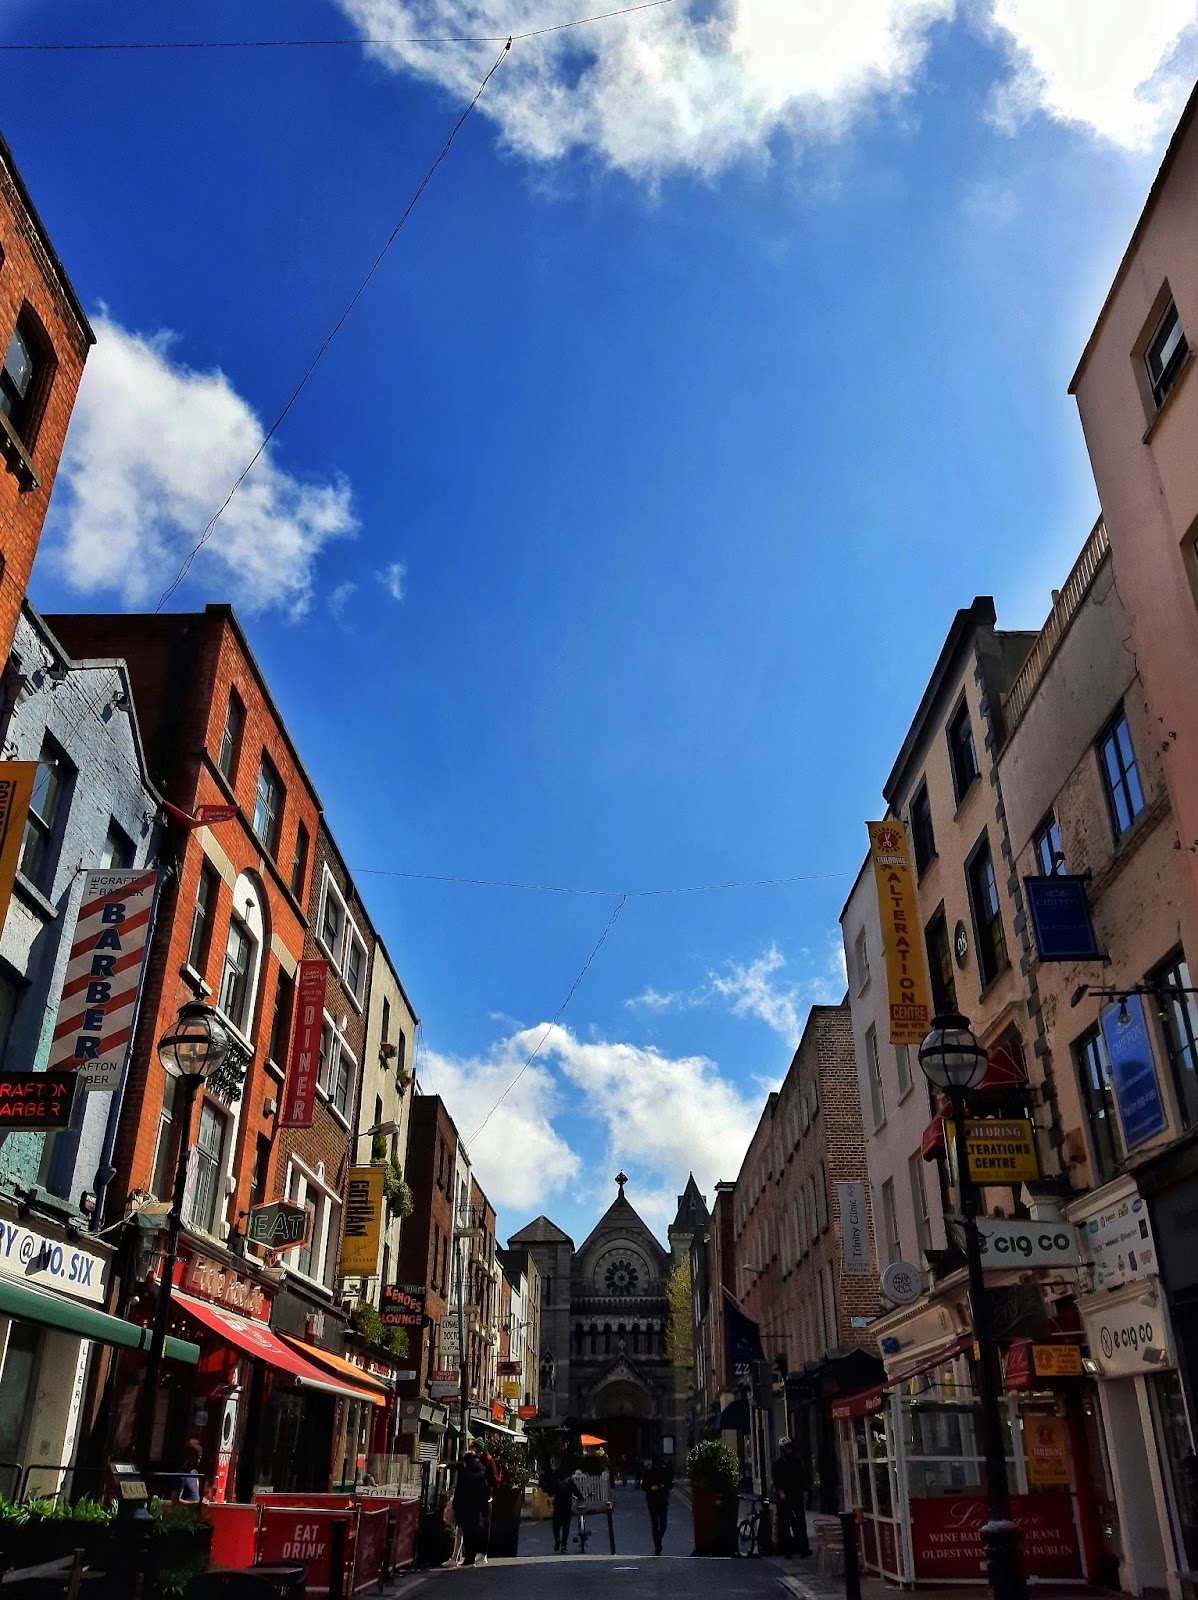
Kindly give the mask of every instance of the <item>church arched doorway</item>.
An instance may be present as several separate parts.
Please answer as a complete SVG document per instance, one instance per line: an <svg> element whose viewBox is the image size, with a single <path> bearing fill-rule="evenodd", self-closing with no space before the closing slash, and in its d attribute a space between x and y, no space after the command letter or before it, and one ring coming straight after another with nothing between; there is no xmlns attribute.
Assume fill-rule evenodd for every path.
<svg viewBox="0 0 1198 1600"><path fill-rule="evenodd" d="M613 1474L633 1461L650 1459L661 1447L661 1422L652 1397L644 1385L633 1378L621 1377L598 1385L591 1397L589 1427L606 1440Z"/></svg>

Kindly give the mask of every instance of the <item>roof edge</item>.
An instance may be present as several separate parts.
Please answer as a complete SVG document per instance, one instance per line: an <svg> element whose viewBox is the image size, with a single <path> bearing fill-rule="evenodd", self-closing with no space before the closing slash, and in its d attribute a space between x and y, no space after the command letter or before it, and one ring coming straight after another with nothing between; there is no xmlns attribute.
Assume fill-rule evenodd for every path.
<svg viewBox="0 0 1198 1600"><path fill-rule="evenodd" d="M96 344L96 337L85 312L20 173L11 149L0 133L0 157L36 230L64 294L90 346Z"/></svg>

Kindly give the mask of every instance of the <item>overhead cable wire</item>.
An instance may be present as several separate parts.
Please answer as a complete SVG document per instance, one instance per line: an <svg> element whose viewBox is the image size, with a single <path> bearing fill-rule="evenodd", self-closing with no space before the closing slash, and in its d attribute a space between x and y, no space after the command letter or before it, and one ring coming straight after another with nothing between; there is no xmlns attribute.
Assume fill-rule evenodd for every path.
<svg viewBox="0 0 1198 1600"><path fill-rule="evenodd" d="M845 870L811 874L796 874L744 880L717 881L706 883L647 888L609 889L592 887L536 883L513 880L499 880L371 867L355 867L350 870L357 876L380 876L465 886L512 889L523 891L616 899L639 899L767 887L841 879L853 876L852 872Z"/></svg>
<svg viewBox="0 0 1198 1600"><path fill-rule="evenodd" d="M100 41L0 43L0 51L38 53L265 49L321 47L423 45L518 42L677 3L677 0L641 0L641 3L524 31L488 35L358 37L169 41Z"/></svg>
<svg viewBox="0 0 1198 1600"><path fill-rule="evenodd" d="M459 132L479 101L489 82L510 49L513 41L509 38L482 80L472 99L462 112L437 156L427 171L395 226L335 324L318 349L292 393L254 452L250 460L233 484L224 500L182 562L178 571L161 596L155 608L155 613L160 611L186 577L199 551L211 537L220 518L284 421L314 372L374 276L437 170L448 154Z"/></svg>
<svg viewBox="0 0 1198 1600"><path fill-rule="evenodd" d="M531 1065L554 1029L586 975L630 897L624 895L613 910L598 940L551 1021L546 1027L532 1052L489 1110L479 1126L466 1142L469 1146L484 1130L494 1113L500 1107Z"/></svg>

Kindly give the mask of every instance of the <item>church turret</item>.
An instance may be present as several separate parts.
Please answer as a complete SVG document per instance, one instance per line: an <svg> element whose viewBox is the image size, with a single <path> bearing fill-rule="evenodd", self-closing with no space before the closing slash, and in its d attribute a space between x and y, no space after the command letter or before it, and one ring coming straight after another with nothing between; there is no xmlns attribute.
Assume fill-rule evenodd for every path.
<svg viewBox="0 0 1198 1600"><path fill-rule="evenodd" d="M709 1221L709 1211L704 1197L698 1188L692 1172L682 1194L678 1196L678 1207L676 1216L668 1231L669 1242L672 1259L675 1265L687 1258L692 1240L695 1234L706 1228Z"/></svg>

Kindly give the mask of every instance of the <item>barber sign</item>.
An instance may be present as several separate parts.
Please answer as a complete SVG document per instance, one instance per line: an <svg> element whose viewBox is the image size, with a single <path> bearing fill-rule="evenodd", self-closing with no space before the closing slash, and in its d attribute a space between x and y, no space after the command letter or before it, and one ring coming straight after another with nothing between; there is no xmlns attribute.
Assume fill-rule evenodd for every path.
<svg viewBox="0 0 1198 1600"><path fill-rule="evenodd" d="M75 1070L85 1091L116 1089L129 1046L146 947L150 933L158 873L142 868L87 871L49 1059L49 1070Z"/></svg>

